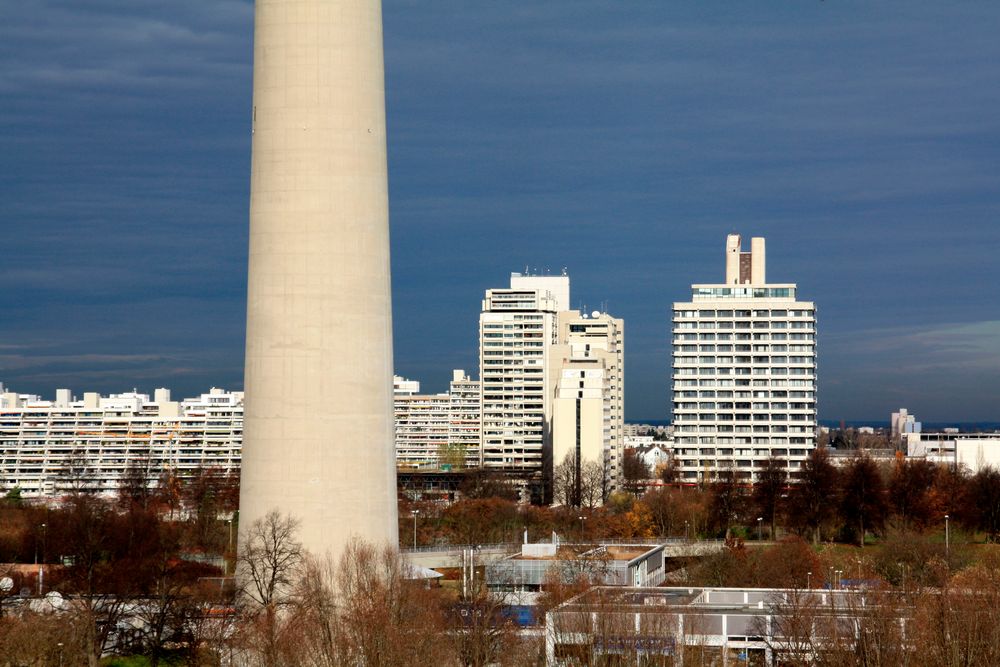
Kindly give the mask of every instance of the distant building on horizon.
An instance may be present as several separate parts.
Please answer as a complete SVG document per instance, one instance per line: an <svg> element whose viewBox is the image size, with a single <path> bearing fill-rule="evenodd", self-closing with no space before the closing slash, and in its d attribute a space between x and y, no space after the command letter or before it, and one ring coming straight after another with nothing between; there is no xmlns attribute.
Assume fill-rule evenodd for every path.
<svg viewBox="0 0 1000 667"><path fill-rule="evenodd" d="M738 479L751 483L769 456L783 459L793 479L814 445L817 422L816 397L816 310L813 302L798 301L795 283L767 283L764 238L753 238L750 252L743 251L739 234L727 237L725 283L692 285L692 301L673 303L673 354L672 387L676 463L682 483L714 478L721 469L735 469Z"/></svg>
<svg viewBox="0 0 1000 667"><path fill-rule="evenodd" d="M890 433L891 437L896 438L900 437L904 434L913 433L920 433L922 428L922 424L916 421L915 416L911 414L905 408L901 408L898 412L891 413L890 420Z"/></svg>

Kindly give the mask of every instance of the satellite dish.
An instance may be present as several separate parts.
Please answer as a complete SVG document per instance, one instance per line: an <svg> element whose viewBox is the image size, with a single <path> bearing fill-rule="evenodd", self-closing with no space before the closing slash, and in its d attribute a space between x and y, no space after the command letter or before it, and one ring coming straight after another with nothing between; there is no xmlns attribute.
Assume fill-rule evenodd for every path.
<svg viewBox="0 0 1000 667"><path fill-rule="evenodd" d="M591 313L591 317L594 318L599 318L600 314L601 315L600 311L596 311L596 310Z"/></svg>
<svg viewBox="0 0 1000 667"><path fill-rule="evenodd" d="M8 577L0 578L0 592L8 593L12 590L14 586L14 582L12 578Z"/></svg>

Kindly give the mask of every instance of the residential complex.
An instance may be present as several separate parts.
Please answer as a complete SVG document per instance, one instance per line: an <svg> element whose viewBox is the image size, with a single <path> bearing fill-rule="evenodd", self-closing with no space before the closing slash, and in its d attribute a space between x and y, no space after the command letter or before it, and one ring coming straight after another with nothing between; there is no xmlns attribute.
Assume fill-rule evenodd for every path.
<svg viewBox="0 0 1000 667"><path fill-rule="evenodd" d="M419 392L419 383L402 379L407 389L397 392L394 398L396 455L397 467L420 469L456 469L480 467L479 382L470 379L462 370L455 370L448 393L428 395L408 392L408 388L415 384Z"/></svg>
<svg viewBox="0 0 1000 667"><path fill-rule="evenodd" d="M102 396L92 392L85 393L82 400L74 400L67 389L58 389L55 401L41 400L38 396L10 393L0 395L0 487L11 489L17 487L25 497L57 497L75 490L109 494L116 494L126 470L131 466L141 466L153 481L166 472L186 478L201 466L237 472L240 464L243 436L243 393L214 388L205 394L178 402L172 401L168 389L156 389L153 397L135 392Z"/></svg>
<svg viewBox="0 0 1000 667"><path fill-rule="evenodd" d="M812 302L798 301L795 283L766 283L764 238L753 238L750 252L743 252L739 235L728 236L726 252L726 281L721 284L692 284L692 300L673 304L673 415L676 461L681 481L693 481L714 477L720 469L733 468L739 479L752 482L755 473L771 455L785 460L793 478L814 445L816 425L816 308Z"/></svg>

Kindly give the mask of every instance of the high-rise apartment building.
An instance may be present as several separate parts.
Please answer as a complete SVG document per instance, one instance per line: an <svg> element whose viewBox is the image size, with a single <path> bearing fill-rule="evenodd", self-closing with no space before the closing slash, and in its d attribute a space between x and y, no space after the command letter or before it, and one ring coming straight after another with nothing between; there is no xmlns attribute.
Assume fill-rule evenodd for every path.
<svg viewBox="0 0 1000 667"><path fill-rule="evenodd" d="M178 402L171 400L169 389L157 389L153 397L135 392L102 396L93 392L84 393L82 401L71 398L69 390L59 389L55 401L43 400L39 396L9 393L0 396L0 488L9 489L17 487L25 497L56 498L74 490L109 495L117 493L126 471L132 466L140 465L153 482L166 472L184 479L202 466L235 473L239 470L243 437L243 393L213 388L207 393Z"/></svg>
<svg viewBox="0 0 1000 667"><path fill-rule="evenodd" d="M674 456L683 482L711 478L722 468L733 468L741 480L751 481L769 456L784 459L793 478L813 447L816 427L816 308L812 302L798 301L795 283L766 283L764 238L753 238L750 252L743 252L738 234L727 238L725 283L692 285L692 301L673 303L673 369L672 378L675 445Z"/></svg>
<svg viewBox="0 0 1000 667"><path fill-rule="evenodd" d="M487 290L480 315L480 374L482 390L482 463L484 468L514 472L541 483L545 470L551 463L551 444L549 428L553 394L550 359L552 348L558 341L558 312L569 309L569 276L524 276L516 273L511 276L511 288Z"/></svg>
<svg viewBox="0 0 1000 667"><path fill-rule="evenodd" d="M619 487L623 452L624 422L624 321L596 311L589 316L578 311L565 311L558 315L559 342L552 353L555 391L552 427L553 449L553 466L559 466L568 460L575 468L575 480L583 480L587 464L598 464L603 472L602 489L605 494Z"/></svg>

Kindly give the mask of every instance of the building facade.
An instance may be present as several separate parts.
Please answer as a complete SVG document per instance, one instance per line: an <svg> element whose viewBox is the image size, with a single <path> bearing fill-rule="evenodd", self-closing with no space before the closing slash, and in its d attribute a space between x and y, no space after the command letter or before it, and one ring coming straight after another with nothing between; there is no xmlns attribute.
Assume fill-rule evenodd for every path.
<svg viewBox="0 0 1000 667"><path fill-rule="evenodd" d="M743 252L738 234L727 237L725 283L692 285L692 300L673 304L673 359L672 382L675 455L681 481L695 481L712 478L723 468L733 468L740 480L752 481L756 472L771 455L784 460L793 479L814 445L816 425L816 309L814 303L797 300L797 285L789 283L771 284L766 281L764 238L753 238L751 252Z"/></svg>
<svg viewBox="0 0 1000 667"><path fill-rule="evenodd" d="M541 277L512 274L510 288L486 290L479 322L482 438L482 464L484 468L514 472L542 483L547 470L551 471L551 442L549 428L551 417L553 391L550 359L553 347L558 341L558 312L568 309L569 280L567 276Z"/></svg>
<svg viewBox="0 0 1000 667"><path fill-rule="evenodd" d="M396 459L398 468L422 470L476 468L481 465L479 406L480 397L479 382L471 379L461 370L454 370L448 393L428 395L424 394L397 393L394 400L396 439Z"/></svg>
<svg viewBox="0 0 1000 667"><path fill-rule="evenodd" d="M0 487L7 490L18 488L24 497L56 499L75 490L110 495L117 494L126 471L132 466L141 466L153 482L166 473L185 478L199 468L209 467L228 472L239 472L243 436L243 393L214 388L205 394L179 402L171 401L169 389L157 389L153 397L135 392L102 396L88 391L81 400L71 399L69 390L58 390L55 401L42 400L36 396L7 393L0 398Z"/></svg>
<svg viewBox="0 0 1000 667"><path fill-rule="evenodd" d="M558 316L559 342L552 354L555 393L552 419L553 465L557 467L565 463L575 466L576 479L580 480L587 465L598 465L603 472L602 489L604 496L620 487L624 448L624 324L622 320L597 311L589 315L574 311L564 311Z"/></svg>

